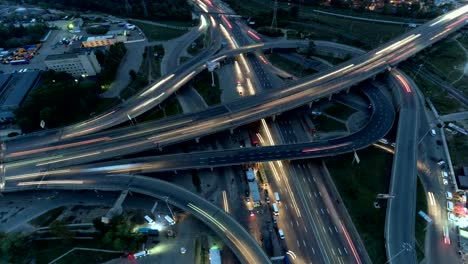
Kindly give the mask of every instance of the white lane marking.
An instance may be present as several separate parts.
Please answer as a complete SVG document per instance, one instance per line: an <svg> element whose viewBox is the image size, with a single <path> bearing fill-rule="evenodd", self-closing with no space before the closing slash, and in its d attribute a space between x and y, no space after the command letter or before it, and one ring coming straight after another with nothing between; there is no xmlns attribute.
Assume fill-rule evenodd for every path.
<svg viewBox="0 0 468 264"><path fill-rule="evenodd" d="M303 244L305 248L306 246L307 248L305 240L303 240Z"/></svg>
<svg viewBox="0 0 468 264"><path fill-rule="evenodd" d="M324 214L324 212L323 208L319 209L321 210L322 214Z"/></svg>
<svg viewBox="0 0 468 264"><path fill-rule="evenodd" d="M342 254L341 250L340 249L339 247L338 249L340 257Z"/></svg>
<svg viewBox="0 0 468 264"><path fill-rule="evenodd" d="M336 256L336 254L333 248L331 249L333 254L334 255Z"/></svg>
<svg viewBox="0 0 468 264"><path fill-rule="evenodd" d="M314 192L314 195L317 199L317 194L318 193Z"/></svg>
<svg viewBox="0 0 468 264"><path fill-rule="evenodd" d="M348 254L348 252L346 248L344 246L344 250L346 254L347 256Z"/></svg>
<svg viewBox="0 0 468 264"><path fill-rule="evenodd" d="M336 226L334 226L336 233L338 233L338 230Z"/></svg>
<svg viewBox="0 0 468 264"><path fill-rule="evenodd" d="M297 242L298 247L300 247L300 244L298 239Z"/></svg>
<svg viewBox="0 0 468 264"><path fill-rule="evenodd" d="M316 180L315 177L313 177L313 180L316 184Z"/></svg>
<svg viewBox="0 0 468 264"><path fill-rule="evenodd" d="M310 190L308 194L310 199L311 197L312 199L312 196Z"/></svg>
<svg viewBox="0 0 468 264"><path fill-rule="evenodd" d="M312 246L312 251L315 256L315 253L316 255L315 250Z"/></svg>
<svg viewBox="0 0 468 264"><path fill-rule="evenodd" d="M308 231L305 225L304 228L304 229L307 234L308 232Z"/></svg>
<svg viewBox="0 0 468 264"><path fill-rule="evenodd" d="M299 224L297 219L296 222L296 224L299 228Z"/></svg>

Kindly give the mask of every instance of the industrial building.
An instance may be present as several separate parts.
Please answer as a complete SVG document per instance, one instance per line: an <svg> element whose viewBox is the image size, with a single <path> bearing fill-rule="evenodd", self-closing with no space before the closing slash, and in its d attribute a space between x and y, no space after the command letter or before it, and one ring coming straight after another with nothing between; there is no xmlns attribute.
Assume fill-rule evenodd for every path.
<svg viewBox="0 0 468 264"><path fill-rule="evenodd" d="M39 71L27 71L23 72L19 72L10 74L0 74L0 123L4 123L12 120L14 116L13 111L17 109L22 104L30 90L32 90L38 83L40 78L41 72Z"/></svg>
<svg viewBox="0 0 468 264"><path fill-rule="evenodd" d="M66 54L60 54L50 55L46 57L45 62L48 69L62 72L66 72L77 78L81 76L93 76L101 72L101 67L98 62L94 53L94 52L85 51L85 52L74 53Z"/></svg>

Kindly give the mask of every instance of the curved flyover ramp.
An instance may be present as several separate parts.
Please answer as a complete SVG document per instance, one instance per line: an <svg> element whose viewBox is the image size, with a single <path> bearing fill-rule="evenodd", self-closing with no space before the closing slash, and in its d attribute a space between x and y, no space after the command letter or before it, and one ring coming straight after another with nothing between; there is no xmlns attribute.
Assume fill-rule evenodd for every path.
<svg viewBox="0 0 468 264"><path fill-rule="evenodd" d="M253 238L235 219L213 204L201 197L183 188L161 180L140 176L127 175L93 176L89 175L83 180L74 179L70 181L68 177L59 177L50 181L24 182L16 187L10 188L6 188L3 192L10 192L30 190L37 190L39 184L41 189L50 190L92 190L115 191L128 190L132 192L140 193L160 199L167 199L167 202L173 205L191 213L203 222L220 236L242 263L248 264L255 263L271 263L268 257Z"/></svg>

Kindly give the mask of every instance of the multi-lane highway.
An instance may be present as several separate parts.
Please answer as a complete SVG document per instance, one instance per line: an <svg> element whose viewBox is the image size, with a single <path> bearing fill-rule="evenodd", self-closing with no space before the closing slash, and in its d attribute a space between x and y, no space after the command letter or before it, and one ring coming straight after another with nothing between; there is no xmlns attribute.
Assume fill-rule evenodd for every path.
<svg viewBox="0 0 468 264"><path fill-rule="evenodd" d="M464 6L435 19L405 34L401 37L363 55L350 60L327 71L319 73L292 84L278 92L258 95L246 98L240 102L227 105L227 109L232 115L247 112L251 114L241 116L237 119L246 120L245 124L256 119L292 109L321 97L336 93L372 76L409 57L464 25L468 6ZM40 142L47 143L55 142L61 139L74 137L98 131L107 128L145 111L151 108L176 90L196 74L195 68L203 69L205 60L214 60L262 48L263 44L254 44L247 47L225 52L211 57L213 49L200 53L198 61L191 60L192 64L184 64L174 73L164 77L156 84L150 87L128 100L127 103L114 109L109 112L98 117L63 129L54 131L51 136L48 132L34 135L32 139L23 141L28 142L26 147L35 146ZM206 132L213 131L213 127L207 127Z"/></svg>
<svg viewBox="0 0 468 264"><path fill-rule="evenodd" d="M417 158L417 134L419 127L419 102L417 92L414 88L414 84L401 71L393 70L391 76L392 81L396 82L396 87L403 88L397 90L400 96L400 109L396 145L390 184L390 195L393 197L388 200L385 231L387 256L391 263L416 263L416 252L414 240L415 228L414 224L416 205L416 190L417 170L416 166Z"/></svg>

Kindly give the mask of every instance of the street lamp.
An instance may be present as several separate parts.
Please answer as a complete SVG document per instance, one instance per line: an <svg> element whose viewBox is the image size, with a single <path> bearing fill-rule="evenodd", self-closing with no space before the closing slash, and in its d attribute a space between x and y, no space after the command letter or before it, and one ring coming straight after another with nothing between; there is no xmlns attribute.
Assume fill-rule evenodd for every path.
<svg viewBox="0 0 468 264"><path fill-rule="evenodd" d="M207 67L209 71L210 73L211 71L212 81L212 87L216 86L215 85L214 80L214 73L213 73L216 68L220 67L220 63L219 62L215 62L209 61L207 63Z"/></svg>

